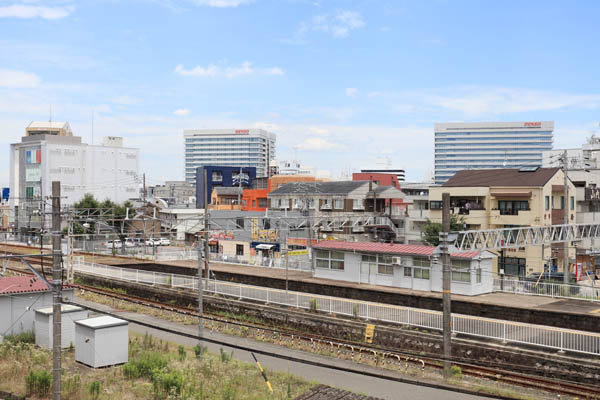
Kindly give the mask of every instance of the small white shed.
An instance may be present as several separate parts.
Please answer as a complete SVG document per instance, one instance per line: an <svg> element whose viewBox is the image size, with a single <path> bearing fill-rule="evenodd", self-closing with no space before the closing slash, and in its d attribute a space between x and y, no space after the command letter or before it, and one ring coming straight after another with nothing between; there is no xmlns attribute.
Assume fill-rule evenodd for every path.
<svg viewBox="0 0 600 400"><path fill-rule="evenodd" d="M66 304L61 304L61 348L66 348L75 344L75 321L88 318L88 311L80 307ZM35 318L34 323L35 339L36 345L48 348L52 348L53 344L53 307L47 307L35 310Z"/></svg>
<svg viewBox="0 0 600 400"><path fill-rule="evenodd" d="M121 364L128 362L128 322L120 319L109 316L98 317L81 320L75 322L75 360L86 365L96 368Z"/></svg>

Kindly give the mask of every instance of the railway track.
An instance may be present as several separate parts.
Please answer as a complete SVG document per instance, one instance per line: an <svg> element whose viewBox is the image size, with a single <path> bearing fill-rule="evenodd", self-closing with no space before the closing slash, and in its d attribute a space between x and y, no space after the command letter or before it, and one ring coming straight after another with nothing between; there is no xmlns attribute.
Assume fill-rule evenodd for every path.
<svg viewBox="0 0 600 400"><path fill-rule="evenodd" d="M304 333L300 334L295 331L254 323L250 323L224 318L217 314L205 312L202 318L219 323L254 329L265 337L269 332L273 340L282 342L283 338L289 338L292 342L299 341L309 344L313 351L330 351L339 354L343 351L350 355L351 360L360 362L365 358L374 361L376 365L388 363L407 369L409 364L440 370L443 368L441 358L418 356L408 353L399 352L395 349L390 349L374 346L369 346L364 343ZM452 360L453 365L461 366L462 374L483 378L512 385L570 396L581 399L600 399L600 388L572 382L556 380L528 374L518 373L502 369L480 366L459 360ZM73 285L80 288L97 294L154 308L186 315L197 317L197 309L166 304L137 296L118 294L112 291L86 285ZM31 274L28 270L11 267L6 268L20 273ZM40 258L32 258L27 260L32 264L40 264ZM48 255L48 261L44 260L44 265L50 265L51 259Z"/></svg>

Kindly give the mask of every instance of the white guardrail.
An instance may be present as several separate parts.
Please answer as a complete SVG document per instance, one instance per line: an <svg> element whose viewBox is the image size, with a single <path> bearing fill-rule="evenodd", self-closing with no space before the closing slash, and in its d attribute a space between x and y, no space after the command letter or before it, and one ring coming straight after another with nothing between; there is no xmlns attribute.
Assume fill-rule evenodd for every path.
<svg viewBox="0 0 600 400"><path fill-rule="evenodd" d="M514 293L517 294L541 296L560 298L568 298L592 301L600 301L600 285L593 286L589 285L564 284L556 283L528 281L504 279L494 279L494 292Z"/></svg>
<svg viewBox="0 0 600 400"><path fill-rule="evenodd" d="M442 312L347 299L274 289L214 280L210 280L206 291L210 293L304 309L312 309L316 303L316 310L335 314L358 317L363 319L394 323L441 331L442 327ZM456 314L452 314L452 333L498 340L507 343L515 343L596 355L600 355L600 334L566 329ZM123 268L99 264L94 264L75 260L74 271L144 284L197 289L197 277Z"/></svg>

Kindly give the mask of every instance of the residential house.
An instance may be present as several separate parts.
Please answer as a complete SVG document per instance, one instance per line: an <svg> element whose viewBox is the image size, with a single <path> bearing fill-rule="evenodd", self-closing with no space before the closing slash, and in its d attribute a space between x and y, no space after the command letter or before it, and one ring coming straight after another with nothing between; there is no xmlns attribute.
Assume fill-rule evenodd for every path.
<svg viewBox="0 0 600 400"><path fill-rule="evenodd" d="M563 190L564 178L562 170L555 168L526 167L518 169L463 170L458 172L441 186L431 187L429 191L429 214L432 221L441 222L442 214L442 193L450 193L451 212L459 217L464 223L464 228L473 230L511 228L525 226L533 226L562 224L566 205L569 223L576 223L575 194L575 185L568 179L569 197L565 202ZM531 246L513 249L508 249L499 252L498 267L493 271L500 274L503 270L505 275L520 276L543 271L545 266L562 271L563 244L559 243L546 246ZM575 262L575 248L569 243L569 256L571 262Z"/></svg>

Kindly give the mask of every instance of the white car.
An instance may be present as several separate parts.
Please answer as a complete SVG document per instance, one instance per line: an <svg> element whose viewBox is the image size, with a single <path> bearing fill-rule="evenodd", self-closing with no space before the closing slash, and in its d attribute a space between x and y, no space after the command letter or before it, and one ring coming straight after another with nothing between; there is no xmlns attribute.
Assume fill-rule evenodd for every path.
<svg viewBox="0 0 600 400"><path fill-rule="evenodd" d="M122 248L122 242L119 240L116 240L112 241L107 241L105 245L105 247L109 248L113 248L114 247L115 249L120 248Z"/></svg>
<svg viewBox="0 0 600 400"><path fill-rule="evenodd" d="M160 245L165 246L170 246L170 240L167 238L161 238L159 239L158 240Z"/></svg>
<svg viewBox="0 0 600 400"><path fill-rule="evenodd" d="M135 247L135 244L133 240L131 239L126 239L125 242L125 247L132 248L130 247Z"/></svg>
<svg viewBox="0 0 600 400"><path fill-rule="evenodd" d="M157 244L154 239L150 238L147 238L145 242L146 246L153 246L157 245Z"/></svg>

